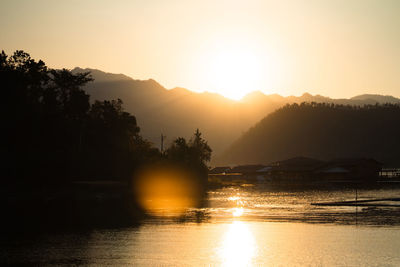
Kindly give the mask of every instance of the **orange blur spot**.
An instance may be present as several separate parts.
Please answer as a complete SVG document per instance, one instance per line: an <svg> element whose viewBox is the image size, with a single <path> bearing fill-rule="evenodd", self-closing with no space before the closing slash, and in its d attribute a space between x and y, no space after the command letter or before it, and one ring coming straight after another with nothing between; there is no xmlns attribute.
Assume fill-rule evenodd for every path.
<svg viewBox="0 0 400 267"><path fill-rule="evenodd" d="M158 167L148 168L139 173L135 185L135 189L139 204L150 214L158 216L177 216L182 214L189 208L196 206L199 201L199 187L195 179L189 173L177 168L167 167Z"/></svg>

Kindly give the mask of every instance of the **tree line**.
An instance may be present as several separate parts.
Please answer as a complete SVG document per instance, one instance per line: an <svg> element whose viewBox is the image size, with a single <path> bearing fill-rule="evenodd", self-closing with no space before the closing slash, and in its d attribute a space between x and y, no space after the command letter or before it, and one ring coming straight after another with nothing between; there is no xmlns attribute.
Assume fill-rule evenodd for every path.
<svg viewBox="0 0 400 267"><path fill-rule="evenodd" d="M140 135L140 129L134 116L124 111L122 100L100 101L90 102L90 97L82 88L93 80L89 72L73 74L69 69L50 69L42 60L36 61L26 52L19 50L8 56L3 50L0 56L0 81L3 94L3 123L5 136L3 140L3 172L5 183L42 185L66 183L82 180L111 180L129 182L135 170L146 164L165 162L177 164L193 171L206 183L207 175L207 163L210 159L212 151L198 129L189 141L184 138L177 138L163 153Z"/></svg>

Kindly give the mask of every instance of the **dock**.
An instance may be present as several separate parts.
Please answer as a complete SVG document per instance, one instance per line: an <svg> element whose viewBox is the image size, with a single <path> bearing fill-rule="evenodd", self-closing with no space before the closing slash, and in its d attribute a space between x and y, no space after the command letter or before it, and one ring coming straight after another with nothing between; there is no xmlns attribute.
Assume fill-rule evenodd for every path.
<svg viewBox="0 0 400 267"><path fill-rule="evenodd" d="M311 203L311 205L318 206L352 206L373 207L400 207L400 198L380 198L382 199L377 199L357 200L349 201L329 202L323 202ZM384 203L375 203L378 202L387 202L389 201L394 202L398 202L398 204Z"/></svg>

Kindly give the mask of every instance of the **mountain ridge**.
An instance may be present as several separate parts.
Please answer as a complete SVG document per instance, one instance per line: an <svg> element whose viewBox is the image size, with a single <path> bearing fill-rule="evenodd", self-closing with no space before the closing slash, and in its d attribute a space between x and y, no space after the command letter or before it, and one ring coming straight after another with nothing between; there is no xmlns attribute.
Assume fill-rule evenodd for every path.
<svg viewBox="0 0 400 267"><path fill-rule="evenodd" d="M123 100L125 109L136 117L143 136L158 146L160 145L160 134L167 135L167 143L180 136L189 137L198 127L214 151L215 156L223 151L246 131L271 112L289 103L314 102L323 102L348 105L356 105L373 104L380 102L370 98L360 99L356 96L352 99L334 99L318 95L313 95L306 93L301 96L281 96L277 94L267 95L259 91L247 94L242 100L236 101L212 92L194 92L182 87L168 89L153 79L137 80L123 74L117 74L107 73L100 70L88 68L73 68L73 72L90 71L95 81L88 84L84 89L91 97L91 101L98 100L109 100L119 98Z"/></svg>

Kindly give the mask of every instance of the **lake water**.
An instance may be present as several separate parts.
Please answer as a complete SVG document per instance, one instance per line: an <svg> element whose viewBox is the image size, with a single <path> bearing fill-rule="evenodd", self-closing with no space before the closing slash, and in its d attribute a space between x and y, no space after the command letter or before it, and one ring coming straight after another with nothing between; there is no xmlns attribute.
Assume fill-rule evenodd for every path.
<svg viewBox="0 0 400 267"><path fill-rule="evenodd" d="M142 266L376 266L400 266L400 207L365 208L312 206L312 202L353 200L355 196L354 190L330 191L280 191L248 187L232 187L209 192L205 208L189 210L185 215L178 218L171 216L147 219L134 227L113 229L102 229L80 232L44 233L33 235L16 235L10 239L2 240L0 258L2 263L44 265L112 265L125 266L129 265ZM358 199L400 197L400 189L381 189L379 190L359 190Z"/></svg>

